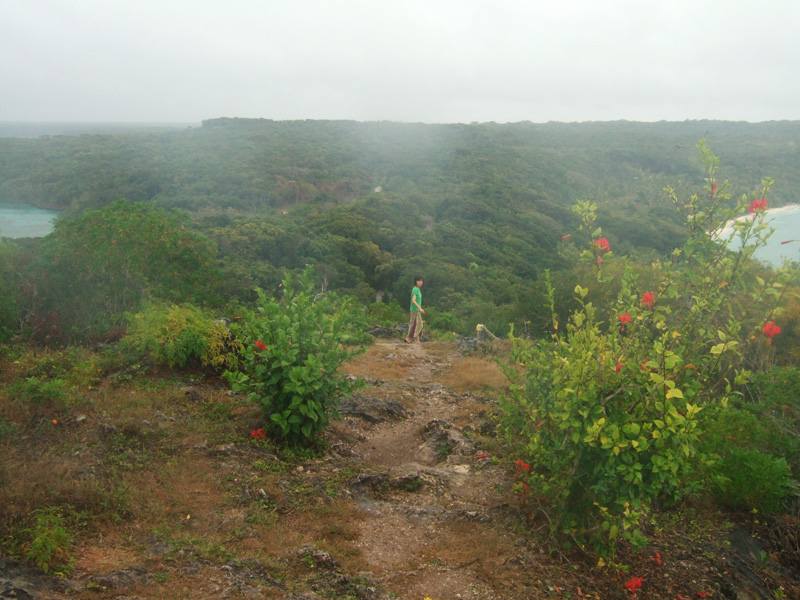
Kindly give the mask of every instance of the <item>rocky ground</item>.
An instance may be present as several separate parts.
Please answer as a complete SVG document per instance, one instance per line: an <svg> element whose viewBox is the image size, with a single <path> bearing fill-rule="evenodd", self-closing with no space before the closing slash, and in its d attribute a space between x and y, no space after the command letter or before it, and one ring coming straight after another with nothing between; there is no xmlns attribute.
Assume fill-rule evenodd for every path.
<svg viewBox="0 0 800 600"><path fill-rule="evenodd" d="M406 344L393 340L379 340L347 370L370 385L341 406L341 414L326 436L328 452L315 456L279 456L275 447L248 438L247 432L259 425L257 412L219 389L196 386L185 390L184 407L171 413L162 407L139 426L168 432L175 444L151 463L143 459L125 473L133 498L130 514L122 523L100 523L75 547L75 559L68 577L53 577L10 560L0 560L0 598L152 599L156 598L431 599L629 598L624 582L635 575L644 578L638 598L755 598L798 597L760 543L747 526L732 527L714 515L689 506L663 516L663 528L651 530L652 545L640 554L621 556L618 567L600 568L593 559L549 552L548 542L512 490L515 476L494 433L494 402L485 389L466 392L452 381L467 380L471 372L457 369L465 359L452 344ZM193 433L192 412L198 406L227 403L238 437ZM98 435L104 428L121 426L99 412L75 418Z"/></svg>

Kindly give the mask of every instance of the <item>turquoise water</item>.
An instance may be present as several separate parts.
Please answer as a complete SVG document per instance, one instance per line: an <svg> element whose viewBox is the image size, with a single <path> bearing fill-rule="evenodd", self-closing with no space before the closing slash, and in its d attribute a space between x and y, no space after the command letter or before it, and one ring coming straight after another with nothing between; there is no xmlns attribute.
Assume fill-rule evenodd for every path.
<svg viewBox="0 0 800 600"><path fill-rule="evenodd" d="M47 210L28 205L10 204L0 204L0 237L16 238L31 237L43 237L52 231L54 222L59 212Z"/></svg>
<svg viewBox="0 0 800 600"><path fill-rule="evenodd" d="M768 210L766 219L768 224L775 230L765 247L760 248L754 253L754 257L775 266L780 266L785 259L800 261L800 204L776 209ZM735 240L730 244L734 249L739 247L739 241Z"/></svg>

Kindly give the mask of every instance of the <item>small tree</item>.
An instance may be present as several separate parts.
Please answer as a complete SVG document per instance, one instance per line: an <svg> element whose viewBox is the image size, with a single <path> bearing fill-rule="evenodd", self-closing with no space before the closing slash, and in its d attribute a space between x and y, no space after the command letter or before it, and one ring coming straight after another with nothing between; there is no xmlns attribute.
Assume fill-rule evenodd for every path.
<svg viewBox="0 0 800 600"><path fill-rule="evenodd" d="M267 297L263 290L257 290L259 300L256 312L244 315L232 325L232 332L241 346L241 370L225 373L234 390L245 392L250 400L260 405L272 436L291 445L310 445L326 427L340 397L349 395L357 382L336 373L337 369L347 360L359 352L353 345L364 341L364 335L356 330L358 320L349 301L340 301L334 294L315 293L312 272L309 268L300 276L298 288L289 274L282 283L283 297L281 302Z"/></svg>
<svg viewBox="0 0 800 600"><path fill-rule="evenodd" d="M793 273L786 269L777 272L761 270L752 262L753 249L765 243L770 231L764 220L769 179L758 192L731 204L726 182L717 184L716 161L702 140L699 145L706 172L706 191L681 203L671 189L667 192L687 219L689 238L668 263L653 264L654 288L638 289L637 277L623 259L623 276L614 284L604 271L613 258L609 241L593 226L596 206L582 201L575 208L591 238L582 258L590 264L601 291L596 302L587 300L587 287L574 287L578 306L564 327L556 315L552 288L548 280L553 332L550 340L531 341L512 336L515 367L506 370L516 381L503 407L506 432L521 448L520 491L539 502L558 532L572 537L580 544L591 542L599 553L609 555L620 535L636 545L645 542L636 525L655 499L677 499L685 490L687 476L696 462L696 445L701 426L700 412L711 407L725 407L730 396L748 379L750 367L764 361L770 343L765 328ZM742 245L736 252L727 246L734 235ZM753 218L732 220L743 213Z"/></svg>

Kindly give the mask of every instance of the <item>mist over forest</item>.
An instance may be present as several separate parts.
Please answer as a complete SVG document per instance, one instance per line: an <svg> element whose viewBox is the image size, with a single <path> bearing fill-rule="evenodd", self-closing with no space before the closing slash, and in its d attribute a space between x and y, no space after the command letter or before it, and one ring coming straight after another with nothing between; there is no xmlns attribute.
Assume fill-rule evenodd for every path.
<svg viewBox="0 0 800 600"><path fill-rule="evenodd" d="M682 218L662 190L670 184L681 194L695 193L704 183L695 143L703 137L721 158L721 174L743 193L755 188L764 174L776 178L769 206L799 202L800 155L796 146L800 122L735 123L718 121L473 124L440 125L339 121L281 121L221 118L204 121L201 126L161 130L128 127L119 132L0 138L0 198L4 202L26 204L61 211L60 223L51 239L22 244L33 255L55 251L52 246L78 244L75 235L96 235L93 211L131 211L170 220L197 239L208 253L202 287L173 285L170 300L193 298L218 307L253 300L253 288L274 289L283 271L313 264L328 286L366 302L399 300L403 305L411 273L425 273L432 325L465 332L482 322L503 333L510 323L537 323L537 279L546 268L562 273L566 291L583 233L562 241L579 227L571 207L578 199L598 203L598 223L617 251L647 260L664 257L683 242ZM57 309L61 300L43 298L40 291L36 313ZM152 295L151 285L143 283L139 299ZM128 238L126 243L141 246L146 240ZM123 239L137 228L118 232ZM98 327L84 322L77 329Z"/></svg>

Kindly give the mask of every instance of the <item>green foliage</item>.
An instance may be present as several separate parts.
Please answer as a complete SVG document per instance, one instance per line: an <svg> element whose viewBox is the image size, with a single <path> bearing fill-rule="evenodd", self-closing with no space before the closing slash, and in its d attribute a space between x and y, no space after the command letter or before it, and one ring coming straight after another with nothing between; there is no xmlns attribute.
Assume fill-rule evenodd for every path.
<svg viewBox="0 0 800 600"><path fill-rule="evenodd" d="M174 368L183 368L193 363L214 369L235 368L236 354L236 347L225 323L216 319L205 311L190 304L172 305L153 303L131 317L125 337L121 340L120 347L122 351L131 351L149 356L154 362Z"/></svg>
<svg viewBox="0 0 800 600"><path fill-rule="evenodd" d="M785 459L763 453L758 450L745 450L733 448L713 467L712 489L721 502L735 509L742 510L756 510L763 513L777 513L782 507L782 503L793 491L797 492L797 483L791 479L788 465Z"/></svg>
<svg viewBox="0 0 800 600"><path fill-rule="evenodd" d="M408 319L407 313L398 303L376 303L368 305L367 310L367 314L374 320L375 324L388 327L400 323L405 323Z"/></svg>
<svg viewBox="0 0 800 600"><path fill-rule="evenodd" d="M215 250L208 240L190 228L182 217L149 204L132 204L121 200L101 210L89 211L76 221L59 220L54 231L43 242L40 258L41 277L38 282L39 292L37 313L41 322L34 324L40 336L46 339L102 338L113 336L113 329L123 326L125 312L135 311L144 299L155 298L175 302L191 300L203 292L208 297L215 274L213 259Z"/></svg>
<svg viewBox="0 0 800 600"><path fill-rule="evenodd" d="M245 315L232 326L232 332L241 346L241 371L226 373L235 391L244 391L250 400L260 405L272 436L290 445L310 445L327 426L330 412L335 409L339 397L349 394L355 383L335 373L341 364L357 352L350 345L365 341L364 336L353 328L353 308L350 303L338 301L334 294L316 293L310 267L296 282L289 274L284 280L282 302L267 297L262 290L258 290L259 300L257 312Z"/></svg>
<svg viewBox="0 0 800 600"><path fill-rule="evenodd" d="M66 382L60 379L42 380L36 377L29 377L23 380L16 381L7 388L7 394L16 401L28 404L35 408L58 410L65 408L68 396Z"/></svg>
<svg viewBox="0 0 800 600"><path fill-rule="evenodd" d="M733 399L730 406L709 410L702 420L704 435L702 439L702 451L709 459L703 474L709 486L721 503L740 510L756 509L762 512L774 512L780 509L785 498L796 490L796 483L789 477L800 469L800 438L796 435L800 427L800 370L789 367L776 367L766 371L753 374L746 397Z"/></svg>
<svg viewBox="0 0 800 600"><path fill-rule="evenodd" d="M721 224L746 211L752 198L746 196L731 205L726 183L716 184L716 160L701 141L699 146L706 170L707 192L680 203L672 190L670 194L687 219L688 241L669 264L653 264L648 288L641 287L633 269L622 259L619 281L613 282L608 267L617 262L601 229L594 226L596 205L580 201L576 207L591 246L581 256L594 272L597 291L590 299L588 286L575 286L576 309L563 327L555 310L554 289L548 284L553 333L550 340L534 342L512 336L514 364L505 370L516 379L510 397L504 401L504 426L530 467L524 478L562 535L574 536L580 543L591 542L600 554L611 555L619 536L638 546L644 540L636 526L654 501L674 501L687 491L688 479L697 462L701 410L724 406L749 377L748 364L762 364L771 349L761 330L795 273L788 270L755 274L751 253L769 234L762 211L752 220L736 221L731 231L744 242L739 252L730 252L718 232ZM766 180L754 198L763 198L771 183Z"/></svg>
<svg viewBox="0 0 800 600"><path fill-rule="evenodd" d="M8 341L14 333L18 331L21 312L21 291L19 286L20 278L16 267L20 260L20 250L16 245L9 241L0 238L0 343Z"/></svg>
<svg viewBox="0 0 800 600"><path fill-rule="evenodd" d="M31 562L46 572L53 570L68 571L70 567L70 552L74 543L74 538L69 529L69 523L62 510L57 507L48 507L35 510L32 516L33 524L26 532L29 538L25 555L25 560Z"/></svg>

